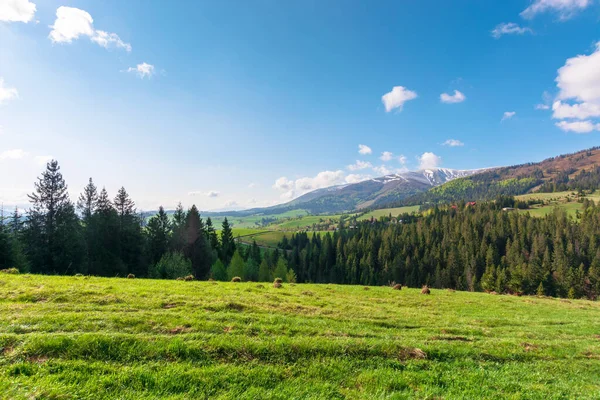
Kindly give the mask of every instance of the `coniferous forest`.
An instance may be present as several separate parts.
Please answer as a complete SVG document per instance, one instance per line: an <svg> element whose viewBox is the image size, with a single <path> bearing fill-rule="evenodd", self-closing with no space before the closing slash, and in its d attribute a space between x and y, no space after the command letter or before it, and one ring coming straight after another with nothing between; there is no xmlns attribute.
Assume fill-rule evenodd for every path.
<svg viewBox="0 0 600 400"><path fill-rule="evenodd" d="M195 205L185 211L180 204L170 218L162 207L148 221L136 210L134 202L123 187L112 197L90 179L75 204L68 196L67 187L56 161L51 161L36 183L34 192L29 195L31 207L24 217L17 210L11 215L3 215L0 231L0 269L16 268L20 271L42 274L86 274L100 276L128 276L174 279L192 276L196 279L267 281L277 277L289 282L300 282L381 285L399 283L412 287L427 285L436 288L596 299L600 293L600 208L591 201L583 200L583 211L575 220L559 209L541 219L501 209L514 200L506 197L483 203L433 207L419 215L410 215L351 224L332 233L318 234L298 233L284 239L275 250L260 249L257 245L238 245L226 218L218 231L209 218L203 219Z"/></svg>

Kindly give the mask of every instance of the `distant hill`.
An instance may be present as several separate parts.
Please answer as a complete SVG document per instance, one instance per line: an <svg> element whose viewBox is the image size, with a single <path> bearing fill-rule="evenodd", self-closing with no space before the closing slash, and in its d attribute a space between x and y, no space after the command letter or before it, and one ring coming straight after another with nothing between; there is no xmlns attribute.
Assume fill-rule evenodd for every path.
<svg viewBox="0 0 600 400"><path fill-rule="evenodd" d="M413 195L390 205L405 205L433 203L444 203L460 201L487 200L492 199L500 195L514 196L536 191L549 192L568 190L595 189L600 186L600 148L595 148L550 158L537 163L530 163L512 166L489 169L470 176L457 179L435 187L427 191Z"/></svg>

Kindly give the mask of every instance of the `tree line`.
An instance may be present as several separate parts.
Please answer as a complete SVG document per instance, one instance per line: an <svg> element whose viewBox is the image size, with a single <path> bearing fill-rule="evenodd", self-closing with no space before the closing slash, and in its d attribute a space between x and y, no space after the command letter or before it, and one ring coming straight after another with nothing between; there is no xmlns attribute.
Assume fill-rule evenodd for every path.
<svg viewBox="0 0 600 400"><path fill-rule="evenodd" d="M35 183L35 191L28 196L32 206L23 217L17 208L11 216L0 215L0 269L15 268L19 271L44 274L87 274L99 276L133 276L173 279L191 275L197 279L212 279L227 280L237 276L246 280L271 280L274 274L284 279L295 279L288 269L285 258L279 259L279 251L264 256L256 244L249 246L238 246L227 218L223 221L219 234L209 217L204 221L195 205L185 211L180 203L170 218L162 207L148 221L136 210L134 202L124 188L120 189L112 200L105 188L99 190L91 178L75 204L69 197L66 184L57 161L52 160Z"/></svg>
<svg viewBox="0 0 600 400"><path fill-rule="evenodd" d="M343 229L338 232L323 235L299 233L281 242L280 246L289 250L289 265L297 275L298 282L331 282L344 284L385 285L395 282L414 287L425 285L437 288L521 294L533 294L566 297L596 299L600 293L600 207L587 199L582 202L583 211L575 221L559 208L542 219L514 211L501 211L507 202L505 198L500 201L445 207L435 207L418 216L412 215L401 216L397 224L387 217L375 222L360 223L353 229Z"/></svg>

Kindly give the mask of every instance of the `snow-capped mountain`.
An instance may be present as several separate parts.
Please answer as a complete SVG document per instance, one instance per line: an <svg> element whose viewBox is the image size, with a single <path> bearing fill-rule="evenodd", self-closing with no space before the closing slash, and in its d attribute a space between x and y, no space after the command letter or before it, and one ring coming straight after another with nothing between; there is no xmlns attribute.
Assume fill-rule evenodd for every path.
<svg viewBox="0 0 600 400"><path fill-rule="evenodd" d="M368 207L392 203L455 179L472 175L483 170L459 170L444 168L437 168L397 173L356 183L330 187L310 192L284 205L290 207L303 208L315 213L351 211Z"/></svg>

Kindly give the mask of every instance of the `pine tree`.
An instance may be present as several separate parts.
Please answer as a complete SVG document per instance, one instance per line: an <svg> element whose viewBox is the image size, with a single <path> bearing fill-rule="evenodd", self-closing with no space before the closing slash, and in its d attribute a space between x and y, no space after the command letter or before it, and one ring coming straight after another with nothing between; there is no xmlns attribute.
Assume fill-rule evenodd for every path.
<svg viewBox="0 0 600 400"><path fill-rule="evenodd" d="M205 229L208 241L213 251L217 254L219 254L220 250L219 245L219 241L217 233L213 225L212 221L210 217L208 217L206 221Z"/></svg>
<svg viewBox="0 0 600 400"><path fill-rule="evenodd" d="M152 265L156 264L163 256L168 251L171 238L171 224L168 216L165 212L163 207L160 205L158 213L149 220L147 227L148 242L150 261Z"/></svg>
<svg viewBox="0 0 600 400"><path fill-rule="evenodd" d="M185 244L185 235L186 213L183 208L181 201L177 206L173 215L172 230L171 245L171 249L175 251L183 251Z"/></svg>
<svg viewBox="0 0 600 400"><path fill-rule="evenodd" d="M207 279L210 269L214 259L212 251L206 237L198 209L193 205L191 209L187 212L184 236L185 243L184 248L184 254L191 260L194 273L197 279Z"/></svg>
<svg viewBox="0 0 600 400"><path fill-rule="evenodd" d="M227 281L228 279L228 275L226 267L224 265L220 259L217 259L216 261L211 268L211 278L217 281Z"/></svg>
<svg viewBox="0 0 600 400"><path fill-rule="evenodd" d="M226 216L222 224L221 239L221 259L224 264L229 264L231 259L233 255L236 250L234 239L231 227L228 222Z"/></svg>
<svg viewBox="0 0 600 400"><path fill-rule="evenodd" d="M273 274L274 278L274 279L279 278L280 278L285 282L287 282L288 269L286 260L282 257L278 260L275 270Z"/></svg>
<svg viewBox="0 0 600 400"><path fill-rule="evenodd" d="M98 201L98 197L97 188L93 182L92 178L89 178L89 183L85 187L83 193L80 194L77 204L77 208L83 217L84 221L88 221L95 211Z"/></svg>
<svg viewBox="0 0 600 400"><path fill-rule="evenodd" d="M266 258L264 258L259 266L258 279L259 282L268 282L272 280L272 276L270 268L268 262Z"/></svg>
<svg viewBox="0 0 600 400"><path fill-rule="evenodd" d="M230 263L227 269L228 276L231 281L234 277L238 277L243 278L245 275L245 263L240 253L236 250L233 255Z"/></svg>
<svg viewBox="0 0 600 400"><path fill-rule="evenodd" d="M46 169L35 184L35 191L28 196L32 205L28 215L26 234L27 252L31 256L32 266L32 272L53 273L68 273L85 272L85 246L80 224L68 196L67 187L62 175L57 161L53 160L47 163Z"/></svg>

